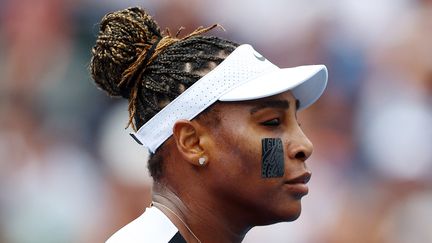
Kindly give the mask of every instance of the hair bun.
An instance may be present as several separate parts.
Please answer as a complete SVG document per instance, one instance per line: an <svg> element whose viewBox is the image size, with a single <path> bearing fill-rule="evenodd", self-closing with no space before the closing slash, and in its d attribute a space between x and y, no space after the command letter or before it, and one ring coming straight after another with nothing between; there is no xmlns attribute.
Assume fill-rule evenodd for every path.
<svg viewBox="0 0 432 243"><path fill-rule="evenodd" d="M140 8L134 7L107 14L102 19L100 25L100 30L95 45L92 50L92 58L90 66L92 76L98 86L112 96L121 96L125 98L130 98L131 88L135 85L126 82L126 86L123 82L125 72L138 58L150 50L155 42L159 41L161 37L160 28L150 15Z"/></svg>

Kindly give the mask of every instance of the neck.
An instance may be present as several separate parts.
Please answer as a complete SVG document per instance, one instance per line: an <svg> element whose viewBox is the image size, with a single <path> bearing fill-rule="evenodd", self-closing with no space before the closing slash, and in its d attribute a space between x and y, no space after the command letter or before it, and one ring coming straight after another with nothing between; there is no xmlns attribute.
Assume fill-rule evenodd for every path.
<svg viewBox="0 0 432 243"><path fill-rule="evenodd" d="M201 195L194 190L193 187L184 187L190 189L186 192L176 191L170 188L166 185L155 183L153 187L153 201L164 206L156 205L160 210L164 212L177 227L184 238L189 242L213 242L232 243L241 242L247 232L252 227L240 223L241 220L237 219L227 207L221 207L221 204L216 205L209 195ZM199 201L198 198L205 198L206 200Z"/></svg>

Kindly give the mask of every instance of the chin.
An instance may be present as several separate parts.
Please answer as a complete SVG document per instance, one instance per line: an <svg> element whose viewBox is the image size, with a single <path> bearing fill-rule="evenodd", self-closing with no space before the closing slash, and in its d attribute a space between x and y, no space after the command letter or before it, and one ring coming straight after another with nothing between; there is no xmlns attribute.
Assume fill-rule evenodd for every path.
<svg viewBox="0 0 432 243"><path fill-rule="evenodd" d="M301 214L302 209L301 200L292 200L294 201L287 202L280 206L282 207L278 209L281 220L281 221L290 222L288 221L293 221L297 219L298 219Z"/></svg>
<svg viewBox="0 0 432 243"><path fill-rule="evenodd" d="M292 209L288 211L283 213L283 214L279 216L281 216L279 221L277 222L289 222L297 220L300 217L301 213L301 206L300 208L293 210Z"/></svg>
<svg viewBox="0 0 432 243"><path fill-rule="evenodd" d="M288 217L287 218L285 221L289 221L288 222L297 220L300 216L301 214L301 209L299 210L294 214L293 214Z"/></svg>
<svg viewBox="0 0 432 243"><path fill-rule="evenodd" d="M300 202L297 203L290 203L289 205L285 205L281 208L274 208L275 210L271 213L268 214L267 220L266 220L259 225L266 225L278 223L283 222L289 222L297 220L300 216L302 211Z"/></svg>

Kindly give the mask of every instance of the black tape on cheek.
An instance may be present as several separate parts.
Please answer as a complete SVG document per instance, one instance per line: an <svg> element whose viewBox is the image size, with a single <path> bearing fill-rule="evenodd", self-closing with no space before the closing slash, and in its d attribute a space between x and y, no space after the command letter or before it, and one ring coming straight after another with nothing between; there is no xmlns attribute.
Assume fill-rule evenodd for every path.
<svg viewBox="0 0 432 243"><path fill-rule="evenodd" d="M282 177L284 174L284 155L282 141L280 138L263 138L262 141L262 178L267 178Z"/></svg>

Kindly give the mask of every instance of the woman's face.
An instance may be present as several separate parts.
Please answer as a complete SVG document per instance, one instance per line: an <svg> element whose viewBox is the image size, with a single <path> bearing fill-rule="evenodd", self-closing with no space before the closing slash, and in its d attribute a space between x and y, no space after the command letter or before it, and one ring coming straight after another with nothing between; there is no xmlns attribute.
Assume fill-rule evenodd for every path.
<svg viewBox="0 0 432 243"><path fill-rule="evenodd" d="M208 128L211 139L208 155L209 159L207 187L220 198L227 210L242 214L244 218L256 225L261 225L284 221L291 221L297 219L301 211L301 198L306 195L308 190L305 184L310 179L310 173L306 167L305 160L311 155L313 147L311 143L301 130L296 117L297 101L290 91L274 96L252 101L217 103L215 108L219 111L220 122L215 126ZM263 171L262 164L263 149L262 140L270 137L271 144L274 140L282 142L283 152L279 149L270 160L275 166L281 165L281 172L274 177L267 177Z"/></svg>

